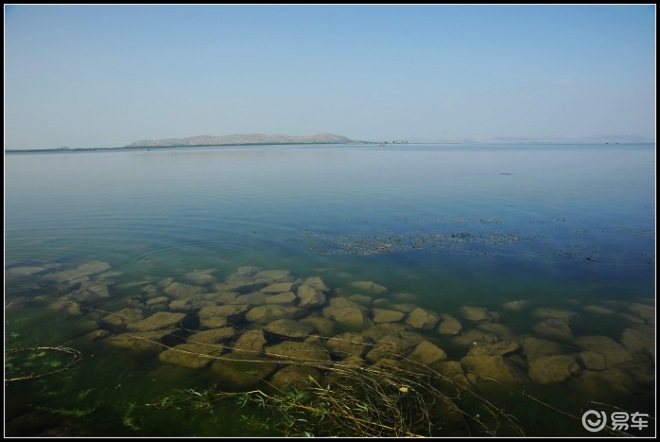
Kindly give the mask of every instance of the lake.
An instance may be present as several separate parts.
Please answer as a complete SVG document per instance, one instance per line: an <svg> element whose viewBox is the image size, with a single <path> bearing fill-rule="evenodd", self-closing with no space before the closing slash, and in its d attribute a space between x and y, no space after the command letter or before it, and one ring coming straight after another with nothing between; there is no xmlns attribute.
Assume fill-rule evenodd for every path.
<svg viewBox="0 0 660 442"><path fill-rule="evenodd" d="M325 435L528 436L653 435L655 425L655 145L547 145L304 145L236 146L5 154L5 435L14 436L140 437ZM605 419L602 428L585 429L588 410Z"/></svg>

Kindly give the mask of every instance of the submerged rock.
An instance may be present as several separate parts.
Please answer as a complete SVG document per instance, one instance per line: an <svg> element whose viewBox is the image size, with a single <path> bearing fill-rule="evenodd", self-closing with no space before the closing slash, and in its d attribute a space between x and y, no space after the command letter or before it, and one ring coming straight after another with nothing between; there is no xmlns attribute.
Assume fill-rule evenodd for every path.
<svg viewBox="0 0 660 442"><path fill-rule="evenodd" d="M589 351L583 351L578 354L578 360L582 365L585 369L597 371L601 370L605 370L607 366L605 355L599 352Z"/></svg>
<svg viewBox="0 0 660 442"><path fill-rule="evenodd" d="M182 299L189 298L202 293L206 292L206 289L203 287L185 284L178 282L173 282L164 288L164 292L169 296L176 299Z"/></svg>
<svg viewBox="0 0 660 442"><path fill-rule="evenodd" d="M354 289L368 294L373 294L378 295L386 292L387 288L372 281L354 281L349 284L349 286Z"/></svg>
<svg viewBox="0 0 660 442"><path fill-rule="evenodd" d="M254 274L254 278L269 278L276 282L293 282L295 279L289 270L283 270L263 270L258 272Z"/></svg>
<svg viewBox="0 0 660 442"><path fill-rule="evenodd" d="M526 376L518 367L501 356L495 355L485 355L481 356L465 356L459 361L469 375L471 373L477 376L477 379L482 378L486 380L493 379L506 383L517 383L527 380Z"/></svg>
<svg viewBox="0 0 660 442"><path fill-rule="evenodd" d="M278 368L278 364L269 359L257 355L247 356L242 356L231 355L227 356L223 356L212 363L212 371L215 378L222 387L223 390L234 391L243 391L247 389L253 388L259 384L263 378L266 378Z"/></svg>
<svg viewBox="0 0 660 442"><path fill-rule="evenodd" d="M508 310L515 311L520 311L527 307L529 305L530 301L526 300L515 300L517 301L512 301L502 304L502 307Z"/></svg>
<svg viewBox="0 0 660 442"><path fill-rule="evenodd" d="M626 312L619 312L618 316L625 319L630 322L634 324L642 325L646 324L646 321L639 316L638 315Z"/></svg>
<svg viewBox="0 0 660 442"><path fill-rule="evenodd" d="M127 330L137 332L141 332L166 328L174 328L186 315L183 313L165 312L157 312L143 320L127 324Z"/></svg>
<svg viewBox="0 0 660 442"><path fill-rule="evenodd" d="M541 356L552 355L557 355L565 353L563 346L553 341L546 340L533 337L526 337L521 340L521 343L523 348L523 352L528 362Z"/></svg>
<svg viewBox="0 0 660 442"><path fill-rule="evenodd" d="M583 370L580 375L576 377L571 377L568 381L571 389L575 389L595 400L600 400L605 394L605 398L610 398L614 395L618 396L622 395L631 397L630 390L623 386L616 384L612 384L605 378L601 378L601 372L588 370Z"/></svg>
<svg viewBox="0 0 660 442"><path fill-rule="evenodd" d="M43 266L22 266L5 269L5 277L11 278L18 277L33 276L46 271L54 268L54 265L47 265Z"/></svg>
<svg viewBox="0 0 660 442"><path fill-rule="evenodd" d="M331 299L330 300L328 306L324 307L322 311L324 316L335 321L336 322L341 325L353 329L364 329L369 327L372 325L366 313L366 309L358 304L345 298L336 297Z"/></svg>
<svg viewBox="0 0 660 442"><path fill-rule="evenodd" d="M388 335L377 341L374 347L366 353L366 360L373 363L383 358L394 359L400 359L408 355L423 339L423 337L415 333L403 331L395 334Z"/></svg>
<svg viewBox="0 0 660 442"><path fill-rule="evenodd" d="M326 345L332 353L343 359L353 356L362 357L375 345L375 340L354 332L345 332L328 339Z"/></svg>
<svg viewBox="0 0 660 442"><path fill-rule="evenodd" d="M648 329L642 328L626 328L623 332L621 338L621 343L629 350L633 352L647 353L651 358L655 359L655 333L653 327L648 327Z"/></svg>
<svg viewBox="0 0 660 442"><path fill-rule="evenodd" d="M169 300L170 299L165 296L161 296L157 297L148 299L145 303L145 307L151 309L163 309L167 307Z"/></svg>
<svg viewBox="0 0 660 442"><path fill-rule="evenodd" d="M186 273L183 277L188 280L195 283L200 284L206 284L217 281L217 278L211 274L218 269L208 269L206 270L196 270L192 272Z"/></svg>
<svg viewBox="0 0 660 442"><path fill-rule="evenodd" d="M495 355L503 356L512 353L516 352L520 347L517 342L509 341L498 341L500 342L480 344L474 346L468 351L468 355L472 356Z"/></svg>
<svg viewBox="0 0 660 442"><path fill-rule="evenodd" d="M554 338L564 340L573 340L573 333L566 319L561 319L549 318L541 321L533 326L533 330L538 334L545 337Z"/></svg>
<svg viewBox="0 0 660 442"><path fill-rule="evenodd" d="M580 315L576 312L551 308L537 308L532 314L532 316L540 318L545 318L558 319L567 322L578 317Z"/></svg>
<svg viewBox="0 0 660 442"><path fill-rule="evenodd" d="M303 285L305 285L315 289L322 292L326 293L330 291L330 287L319 277L318 276L314 277L311 277L306 279L303 283Z"/></svg>
<svg viewBox="0 0 660 442"><path fill-rule="evenodd" d="M201 296L196 296L190 298L180 299L169 302L168 307L170 311L189 312L195 310L200 309L206 306L215 305L215 302L208 300Z"/></svg>
<svg viewBox="0 0 660 442"><path fill-rule="evenodd" d="M162 343L162 339L169 335L174 329L170 330L156 330L144 332L132 333L125 333L113 336L106 340L107 343L113 346L135 350L146 351L152 351L161 352L165 347Z"/></svg>
<svg viewBox="0 0 660 442"><path fill-rule="evenodd" d="M17 309L23 308L29 305L32 299L25 296L20 296L16 298L15 298L10 301L6 302L5 307L5 312Z"/></svg>
<svg viewBox="0 0 660 442"><path fill-rule="evenodd" d="M417 308L417 305L410 303L392 303L387 307L390 309L401 311L405 313L409 313Z"/></svg>
<svg viewBox="0 0 660 442"><path fill-rule="evenodd" d="M102 298L106 298L110 297L109 289L107 284L103 283L87 281L83 281L78 285L76 289L68 293L68 298L80 301L96 301Z"/></svg>
<svg viewBox="0 0 660 442"><path fill-rule="evenodd" d="M622 345L610 338L605 336L586 336L575 339L575 342L579 347L585 350L602 354L605 358L605 368L611 368L619 364L632 360L632 354Z"/></svg>
<svg viewBox="0 0 660 442"><path fill-rule="evenodd" d="M316 331L314 326L289 319L279 319L269 323L264 327L264 331L282 338L299 339L301 340L307 337Z"/></svg>
<svg viewBox="0 0 660 442"><path fill-rule="evenodd" d="M528 376L535 382L543 384L560 383L565 381L572 376L577 375L582 371L574 356L566 355L553 355L551 356L541 356L529 362Z"/></svg>
<svg viewBox="0 0 660 442"><path fill-rule="evenodd" d="M462 306L461 311L465 319L476 322L491 322L495 320L495 318L492 313L488 309L484 307Z"/></svg>
<svg viewBox="0 0 660 442"><path fill-rule="evenodd" d="M83 314L82 308L79 301L71 299L67 296L63 296L47 306L49 309L57 311L68 314L72 316L79 316Z"/></svg>
<svg viewBox="0 0 660 442"><path fill-rule="evenodd" d="M141 309L129 308L125 308L113 313L111 313L103 317L98 321L100 327L114 331L122 330L129 324L140 321L144 319Z"/></svg>
<svg viewBox="0 0 660 442"><path fill-rule="evenodd" d="M234 272L227 277L228 280L252 276L264 269L257 266L242 266L238 268Z"/></svg>
<svg viewBox="0 0 660 442"><path fill-rule="evenodd" d="M410 328L403 324L399 323L381 323L373 326L365 330L360 333L361 335L374 340L377 341L388 335L394 334L409 330Z"/></svg>
<svg viewBox="0 0 660 442"><path fill-rule="evenodd" d="M346 297L348 298L348 299L367 308L371 306L374 299L370 296L359 294L353 294Z"/></svg>
<svg viewBox="0 0 660 442"><path fill-rule="evenodd" d="M648 305L640 303L633 303L629 310L634 313L638 314L640 317L646 321L654 320L655 316L655 305Z"/></svg>
<svg viewBox="0 0 660 442"><path fill-rule="evenodd" d="M400 311L394 310L390 310L378 308L372 308L372 321L377 324L380 323L398 322L402 320L406 313Z"/></svg>
<svg viewBox="0 0 660 442"><path fill-rule="evenodd" d="M460 385L467 385L469 382L465 375L462 365L459 361L443 361L438 363L433 364L433 369L439 373L443 377L447 378L447 379Z"/></svg>
<svg viewBox="0 0 660 442"><path fill-rule="evenodd" d="M412 327L418 329L430 330L434 328L438 323L441 319L434 312L428 311L418 307L409 313L408 314L405 322Z"/></svg>
<svg viewBox="0 0 660 442"><path fill-rule="evenodd" d="M597 305L588 305L584 307L583 306L583 310L589 313L604 315L611 315L615 313L615 311L606 307L601 306Z"/></svg>
<svg viewBox="0 0 660 442"><path fill-rule="evenodd" d="M266 299L270 296L260 291L255 291L245 294L239 294L235 299L234 304L243 304L252 306L256 306L268 304L267 303Z"/></svg>
<svg viewBox="0 0 660 442"><path fill-rule="evenodd" d="M635 389L636 385L635 379L623 370L618 368L608 368L608 369L598 372L598 379L615 388L620 388L624 391L631 391Z"/></svg>
<svg viewBox="0 0 660 442"><path fill-rule="evenodd" d="M304 312L303 310L297 307L286 305L273 304L271 305L256 306L249 310L245 316L247 321L265 324L278 319L292 319L300 317Z"/></svg>
<svg viewBox="0 0 660 442"><path fill-rule="evenodd" d="M438 347L434 344L426 340L424 340L418 344L412 352L408 355L408 359L419 363L426 366L439 362L446 359L447 355L444 350Z"/></svg>
<svg viewBox="0 0 660 442"><path fill-rule="evenodd" d="M296 295L292 292L283 292L268 296L264 299L266 304L293 304L296 299L297 299Z"/></svg>
<svg viewBox="0 0 660 442"><path fill-rule="evenodd" d="M251 277L249 278L245 278L227 279L225 283L217 283L212 286L213 290L219 292L227 292L246 293L259 290L264 287L265 287L274 282L273 278L266 278L258 279Z"/></svg>
<svg viewBox="0 0 660 442"><path fill-rule="evenodd" d="M159 360L163 362L194 369L205 367L217 359L214 357L221 353L221 349L216 346L206 344L190 343L185 343L167 349L159 354Z"/></svg>
<svg viewBox="0 0 660 442"><path fill-rule="evenodd" d="M472 329L469 330L465 331L461 334L456 336L451 339L454 345L465 346L474 346L483 344L492 343L499 341L499 338L495 334Z"/></svg>
<svg viewBox="0 0 660 442"><path fill-rule="evenodd" d="M72 270L57 272L45 275L44 279L53 279L60 282L70 282L86 278L93 275L103 272L111 268L109 263L101 261L92 261L87 263L83 264Z"/></svg>
<svg viewBox="0 0 660 442"><path fill-rule="evenodd" d="M458 335L462 329L462 325L459 320L452 316L447 314L440 314L441 321L437 329L438 333L442 335L451 335L449 336Z"/></svg>
<svg viewBox="0 0 660 442"><path fill-rule="evenodd" d="M214 344L227 342L235 336L237 332L233 327L224 327L197 332L192 335L188 336L187 341L189 343L195 343ZM225 347L223 346L217 346L217 350Z"/></svg>
<svg viewBox="0 0 660 442"><path fill-rule="evenodd" d="M318 286L324 287L322 281L318 283L311 282L317 286L307 284L306 282L298 287L296 291L296 295L299 299L298 306L301 308L311 308L325 304L326 300L326 297L323 290Z"/></svg>
<svg viewBox="0 0 660 442"><path fill-rule="evenodd" d="M232 352L235 357L244 357L248 358L254 356L256 356L261 353L266 343L266 340L262 329L251 329L243 332L233 345Z"/></svg>
<svg viewBox="0 0 660 442"><path fill-rule="evenodd" d="M319 346L313 345L303 342L298 342L286 341L281 343L270 346L266 346L264 350L264 354L276 358L280 358L286 360L292 360L300 362L311 362L326 363L331 361L330 355L326 349Z"/></svg>
<svg viewBox="0 0 660 442"><path fill-rule="evenodd" d="M500 323L487 322L478 324L477 328L482 331L495 334L501 339L506 340L516 340L517 338L516 336L510 328Z"/></svg>
<svg viewBox="0 0 660 442"><path fill-rule="evenodd" d="M89 340L96 341L101 340L110 336L110 332L107 330L102 329L98 329L90 332L84 335L84 338Z"/></svg>
<svg viewBox="0 0 660 442"><path fill-rule="evenodd" d="M260 291L264 293L270 294L274 294L286 292L291 292L296 289L293 282L281 282L279 283L274 283L262 288Z"/></svg>
<svg viewBox="0 0 660 442"><path fill-rule="evenodd" d="M315 385L322 377L321 372L316 368L308 366L289 365L282 368L273 374L268 382L280 390L284 390L290 387L303 388Z"/></svg>
<svg viewBox="0 0 660 442"><path fill-rule="evenodd" d="M299 320L299 322L303 324L308 324L312 326L323 336L333 336L335 333L335 322L327 318L320 317L316 316L308 316Z"/></svg>

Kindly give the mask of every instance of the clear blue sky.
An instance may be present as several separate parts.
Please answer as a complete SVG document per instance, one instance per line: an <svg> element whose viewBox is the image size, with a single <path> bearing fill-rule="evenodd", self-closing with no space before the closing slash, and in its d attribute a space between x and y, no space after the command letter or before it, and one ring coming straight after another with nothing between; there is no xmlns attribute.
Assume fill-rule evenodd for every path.
<svg viewBox="0 0 660 442"><path fill-rule="evenodd" d="M429 139L492 137L579 137L606 134L632 134L655 140L655 5L536 6L408 5L353 6L349 5L189 5L173 6L90 5L86 6L5 5L5 148L94 147L122 146L141 139L253 133L301 135L328 132L364 140Z"/></svg>

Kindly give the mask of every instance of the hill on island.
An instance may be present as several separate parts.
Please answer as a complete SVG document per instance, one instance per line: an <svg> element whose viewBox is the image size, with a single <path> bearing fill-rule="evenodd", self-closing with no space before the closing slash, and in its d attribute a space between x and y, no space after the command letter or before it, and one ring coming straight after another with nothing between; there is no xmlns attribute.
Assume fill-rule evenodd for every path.
<svg viewBox="0 0 660 442"><path fill-rule="evenodd" d="M277 135L251 134L239 134L220 136L213 136L205 135L182 138L172 138L153 140L143 140L135 141L125 147L154 147L177 146L197 146L262 144L323 144L328 143L337 144L350 143L355 142L347 137L326 133L307 136L298 136L275 134Z"/></svg>

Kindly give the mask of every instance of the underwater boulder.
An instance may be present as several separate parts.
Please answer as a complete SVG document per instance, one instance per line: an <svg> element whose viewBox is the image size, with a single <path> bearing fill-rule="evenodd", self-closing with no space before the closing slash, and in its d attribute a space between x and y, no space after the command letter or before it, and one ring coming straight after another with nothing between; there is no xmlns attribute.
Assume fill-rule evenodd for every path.
<svg viewBox="0 0 660 442"><path fill-rule="evenodd" d="M382 323L399 322L405 317L405 313L400 311L377 308L372 308L372 321L377 324Z"/></svg>
<svg viewBox="0 0 660 442"><path fill-rule="evenodd" d="M282 338L297 339L301 340L304 339L317 330L312 325L303 323L289 319L277 319L264 326L264 331L272 335Z"/></svg>
<svg viewBox="0 0 660 442"><path fill-rule="evenodd" d="M541 356L529 362L528 375L532 381L542 384L560 383L565 381L572 376L576 376L582 371L574 356L568 355L553 355L551 356Z"/></svg>
<svg viewBox="0 0 660 442"><path fill-rule="evenodd" d="M439 316L435 313L418 307L411 311L407 316L405 322L413 328L418 329L431 330L437 325L440 320Z"/></svg>
<svg viewBox="0 0 660 442"><path fill-rule="evenodd" d="M334 354L343 359L345 359L352 356L363 357L367 351L371 349L375 345L375 341L372 339L364 336L355 332L346 332L329 338L326 342L327 348Z"/></svg>
<svg viewBox="0 0 660 442"><path fill-rule="evenodd" d="M180 322L186 315L185 313L180 313L159 311L139 321L133 323L129 323L126 327L128 331L139 332L162 329L165 328L172 328Z"/></svg>
<svg viewBox="0 0 660 442"><path fill-rule="evenodd" d="M460 321L454 317L450 315L446 314L440 314L441 320L437 328L437 332L442 335L447 335L451 336L458 335L462 329L462 325Z"/></svg>
<svg viewBox="0 0 660 442"><path fill-rule="evenodd" d="M412 352L408 356L409 359L425 366L445 360L447 356L446 352L434 344L426 340L424 340L418 344Z"/></svg>

